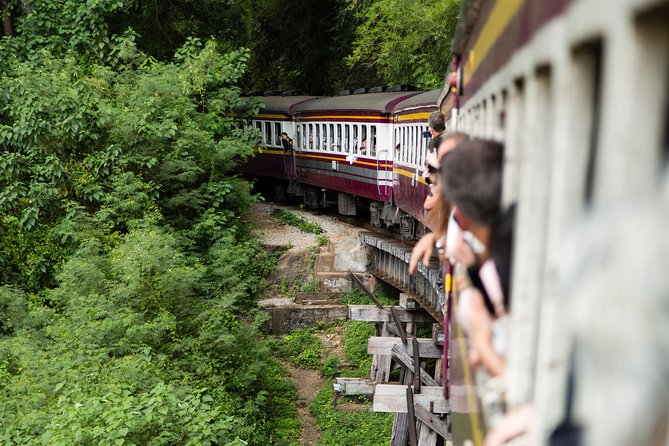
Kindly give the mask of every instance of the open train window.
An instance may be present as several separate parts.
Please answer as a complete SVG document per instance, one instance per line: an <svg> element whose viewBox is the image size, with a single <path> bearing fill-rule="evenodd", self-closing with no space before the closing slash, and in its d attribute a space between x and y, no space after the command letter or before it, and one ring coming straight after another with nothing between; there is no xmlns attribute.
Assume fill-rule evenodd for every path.
<svg viewBox="0 0 669 446"><path fill-rule="evenodd" d="M337 130L336 143L336 147L338 152L341 152L342 148L342 126L341 124L337 124Z"/></svg>
<svg viewBox="0 0 669 446"><path fill-rule="evenodd" d="M312 150L314 148L313 139L313 124L309 124L308 127L309 130L308 135L308 149Z"/></svg>
<svg viewBox="0 0 669 446"><path fill-rule="evenodd" d="M265 144L270 145L272 144L272 130L271 123L267 122L265 122L265 129L264 140Z"/></svg>
<svg viewBox="0 0 669 446"><path fill-rule="evenodd" d="M320 130L321 125L319 124L315 124L315 148L316 150L320 150L321 147Z"/></svg>
<svg viewBox="0 0 669 446"><path fill-rule="evenodd" d="M635 36L637 40L636 50L638 54L634 63L637 68L638 79L634 84L634 107L639 110L631 116L634 121L631 125L635 133L635 142L639 148L634 154L634 162L639 164L638 175L643 177L638 179L642 191L656 187L655 181L663 179L666 174L669 160L669 26L669 3L663 2L641 10L635 21ZM656 175L648 175L651 171Z"/></svg>
<svg viewBox="0 0 669 446"><path fill-rule="evenodd" d="M282 145L281 140L281 132L282 134L281 128L281 124L279 123L275 123L274 126L274 138L275 144L276 146L280 146Z"/></svg>
<svg viewBox="0 0 669 446"><path fill-rule="evenodd" d="M572 65L571 74L573 78L572 84L574 89L569 97L570 116L572 116L570 143L572 154L569 159L570 165L574 166L575 196L580 190L580 196L574 197L576 203L590 206L593 200L595 185L595 178L598 156L598 140L600 131L601 95L603 55L603 43L600 38L582 43L572 49L571 58Z"/></svg>
<svg viewBox="0 0 669 446"><path fill-rule="evenodd" d="M349 126L348 124L344 126L345 133L344 138L344 149L346 153L350 153L350 146L351 148L350 141L351 135L350 128L350 124Z"/></svg>
<svg viewBox="0 0 669 446"><path fill-rule="evenodd" d="M299 125L297 125L296 128L295 143L297 146L299 148L301 144L301 130Z"/></svg>
<svg viewBox="0 0 669 446"><path fill-rule="evenodd" d="M366 147L368 146L369 142L367 139L367 126L362 124L361 128L361 132L360 149L362 154L363 144L364 142L365 144L365 151L367 150Z"/></svg>
<svg viewBox="0 0 669 446"><path fill-rule="evenodd" d="M370 142L369 140L370 154L372 156L376 156L377 130L376 126L372 125L370 128Z"/></svg>
<svg viewBox="0 0 669 446"><path fill-rule="evenodd" d="M353 125L353 149L352 153L358 153L358 148L359 144L358 137L358 125Z"/></svg>

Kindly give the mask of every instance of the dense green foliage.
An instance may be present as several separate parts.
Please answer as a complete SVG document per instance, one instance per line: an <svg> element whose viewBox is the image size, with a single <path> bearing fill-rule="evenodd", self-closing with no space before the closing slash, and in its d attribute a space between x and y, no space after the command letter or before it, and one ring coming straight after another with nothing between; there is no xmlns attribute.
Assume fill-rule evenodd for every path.
<svg viewBox="0 0 669 446"><path fill-rule="evenodd" d="M357 0L348 0L349 8L354 11L358 22L352 51L347 60L349 67L365 66L374 68L379 78L387 84L412 84L424 89L440 88L443 84L444 76L450 68L452 39L460 7L460 0L425 1L407 0L376 0L368 3Z"/></svg>
<svg viewBox="0 0 669 446"><path fill-rule="evenodd" d="M139 48L159 60L168 60L190 37L215 38L226 45L226 50L243 46L251 49L249 69L241 84L246 91L299 90L312 94L333 94L342 89L397 84L412 84L424 88L439 88L450 65L452 38L461 0L430 2L422 0L324 0L317 3L303 0L228 0L223 4L210 0L187 0L164 2L119 1L97 2L97 9L105 12L106 5L114 5L114 14L108 21L110 29L121 35L129 26L142 38L138 40ZM50 20L50 27L59 22Z"/></svg>
<svg viewBox="0 0 669 446"><path fill-rule="evenodd" d="M310 406L310 410L316 418L320 434L320 446L329 446L353 445L362 446L386 446L390 441L394 414L388 413L362 412L358 411L354 412L340 411L336 410L333 404L333 393L331 388L320 391Z"/></svg>
<svg viewBox="0 0 669 446"><path fill-rule="evenodd" d="M296 330L287 335L280 340L276 352L279 357L287 359L296 367L318 369L321 362L323 345L320 339L313 334L313 329L306 329Z"/></svg>
<svg viewBox="0 0 669 446"><path fill-rule="evenodd" d="M215 41L204 43L190 39L169 62L159 62L137 49L133 32L120 37L108 34L104 17L124 6L122 1L62 2L32 1L33 13L15 21L17 36L0 41L0 283L0 443L65 445L140 444L242 445L292 444L299 428L295 418L295 391L271 353L271 345L261 330L267 317L255 311L255 298L277 259L252 239L240 216L252 198L245 183L230 172L236 161L251 153L255 134L239 128L228 114L241 103L238 84L250 55L246 49L223 52Z"/></svg>
<svg viewBox="0 0 669 446"><path fill-rule="evenodd" d="M390 0L365 1L329 0L325 3L235 0L222 4L208 0L141 2L133 0L1 0L4 36L0 44L0 444L97 445L144 444L293 445L297 436L296 392L274 354L274 345L263 332L267 318L255 306L265 276L275 267L277 252L267 252L251 237L242 217L253 197L247 183L234 174L233 166L251 154L257 134L232 120L231 112L243 105L241 90L298 89L313 93L332 92L344 87L401 82L428 85L442 76L443 67L431 57L441 51L433 41L411 37L400 16L389 14ZM298 365L319 368L325 376L335 376L341 367L337 358L323 360L319 338L297 335L283 344ZM327 426L323 444L377 444L376 421L355 421L344 416L339 434ZM412 45L384 46L387 66L357 48L377 42L370 16ZM362 368L365 328L350 326L347 336L355 344L346 355ZM317 417L334 430L338 418L323 408ZM423 12L446 20L447 6L422 8ZM408 66L397 61L413 54ZM313 281L299 289L313 289Z"/></svg>

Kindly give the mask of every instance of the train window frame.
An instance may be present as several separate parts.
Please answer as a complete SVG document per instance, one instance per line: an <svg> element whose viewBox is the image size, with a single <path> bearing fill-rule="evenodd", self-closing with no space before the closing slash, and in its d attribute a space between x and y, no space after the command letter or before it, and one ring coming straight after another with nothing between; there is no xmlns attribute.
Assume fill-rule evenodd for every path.
<svg viewBox="0 0 669 446"><path fill-rule="evenodd" d="M331 151L336 151L336 147L334 142L335 138L334 128L334 124L330 123L329 126L329 146Z"/></svg>
<svg viewBox="0 0 669 446"><path fill-rule="evenodd" d="M272 127L270 122L268 121L264 121L264 134L263 139L264 137L264 143L269 146L271 145L272 137Z"/></svg>
<svg viewBox="0 0 669 446"><path fill-rule="evenodd" d="M275 121L274 126L274 138L275 144L279 147L283 146L282 145L281 140L282 127L281 129L281 123Z"/></svg>
<svg viewBox="0 0 669 446"><path fill-rule="evenodd" d="M359 127L357 124L353 124L355 125L352 125L353 129L353 136L352 153L357 155L358 151L358 145Z"/></svg>
<svg viewBox="0 0 669 446"><path fill-rule="evenodd" d="M337 151L340 152L342 151L342 124L337 124L337 134L336 143Z"/></svg>
<svg viewBox="0 0 669 446"><path fill-rule="evenodd" d="M313 138L313 124L309 123L311 124L308 124L309 134L308 141L308 145L307 149L309 150L313 150L314 149Z"/></svg>
<svg viewBox="0 0 669 446"><path fill-rule="evenodd" d="M344 149L346 153L350 153L351 143L350 145L351 133L351 127L348 123L344 127L345 134L344 145Z"/></svg>
<svg viewBox="0 0 669 446"><path fill-rule="evenodd" d="M369 148L368 133L368 126L366 125L361 125L360 144L359 148L362 155L362 145L363 141L367 141L367 145ZM367 155L367 154L368 153L364 154Z"/></svg>
<svg viewBox="0 0 669 446"><path fill-rule="evenodd" d="M377 154L376 148L377 136L377 126L375 125L370 125L370 141L368 142L369 152L371 156L376 156Z"/></svg>

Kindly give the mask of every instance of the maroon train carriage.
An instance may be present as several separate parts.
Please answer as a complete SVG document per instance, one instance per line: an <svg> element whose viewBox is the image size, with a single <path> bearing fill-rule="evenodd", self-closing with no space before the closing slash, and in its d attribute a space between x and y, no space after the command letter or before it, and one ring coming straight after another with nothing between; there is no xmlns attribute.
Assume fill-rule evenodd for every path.
<svg viewBox="0 0 669 446"><path fill-rule="evenodd" d="M293 107L304 102L315 100L316 96L303 96L283 95L281 96L263 96L259 98L264 105L259 112L252 120L252 124L261 135L259 139L255 156L250 158L242 165L238 169L242 172L253 175L273 178L286 181L294 180L296 176L294 158L294 152L284 149L281 142L281 133L285 132L294 139L294 127L290 114Z"/></svg>
<svg viewBox="0 0 669 446"><path fill-rule="evenodd" d="M423 208L423 202L428 194L429 188L423 176L427 146L430 138L425 136L428 131L427 119L431 113L438 110L438 101L442 90L438 89L419 94L403 101L394 109L394 134L396 150L393 169L393 200L401 210L417 219L420 223L425 224L425 212ZM410 220L402 220L402 233L407 238L413 238L416 229L406 226L411 224Z"/></svg>
<svg viewBox="0 0 669 446"><path fill-rule="evenodd" d="M329 191L337 192L336 200L339 212L345 215L355 215L358 204L369 202L372 225L380 225L382 220L388 225L395 223L399 212L391 202L393 194L392 173L394 153L393 110L397 104L420 93L398 88L405 91L384 91L378 88L363 94L351 94L302 102L291 108L296 131L295 159L298 184L297 194L304 193L306 204L312 207L319 207L335 200L335 196L328 196Z"/></svg>

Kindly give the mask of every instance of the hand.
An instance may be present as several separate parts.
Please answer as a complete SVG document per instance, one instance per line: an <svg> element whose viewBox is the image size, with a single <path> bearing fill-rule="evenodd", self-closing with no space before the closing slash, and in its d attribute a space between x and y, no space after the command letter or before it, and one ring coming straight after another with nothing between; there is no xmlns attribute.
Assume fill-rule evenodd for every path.
<svg viewBox="0 0 669 446"><path fill-rule="evenodd" d="M463 232L459 227L453 225L449 225L449 232L453 231L448 238L449 245L447 247L447 255L455 259L455 261L460 263L467 267L477 264L477 257L469 244L464 241Z"/></svg>
<svg viewBox="0 0 669 446"><path fill-rule="evenodd" d="M501 446L508 443L508 441L528 432L531 426L532 420L532 405L526 404L515 409L505 415L486 436L485 441L485 446Z"/></svg>
<svg viewBox="0 0 669 446"><path fill-rule="evenodd" d="M436 240L436 235L433 233L428 233L423 236L415 245L412 251L409 266L409 274L415 274L418 262L421 261L424 265L428 266L433 250L434 244Z"/></svg>

